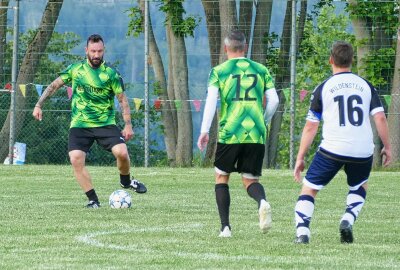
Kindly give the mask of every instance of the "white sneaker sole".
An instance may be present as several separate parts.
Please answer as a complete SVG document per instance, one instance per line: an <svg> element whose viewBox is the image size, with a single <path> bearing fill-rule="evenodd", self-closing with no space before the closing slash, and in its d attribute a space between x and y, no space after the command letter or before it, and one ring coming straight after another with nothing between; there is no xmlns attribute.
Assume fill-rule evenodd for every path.
<svg viewBox="0 0 400 270"><path fill-rule="evenodd" d="M262 203L259 209L259 225L262 232L265 233L272 227L272 217L271 213L272 213L270 204L267 202L263 203Z"/></svg>
<svg viewBox="0 0 400 270"><path fill-rule="evenodd" d="M219 237L224 238L228 238L232 236L231 229L230 231L229 227L225 227L223 231L220 232Z"/></svg>

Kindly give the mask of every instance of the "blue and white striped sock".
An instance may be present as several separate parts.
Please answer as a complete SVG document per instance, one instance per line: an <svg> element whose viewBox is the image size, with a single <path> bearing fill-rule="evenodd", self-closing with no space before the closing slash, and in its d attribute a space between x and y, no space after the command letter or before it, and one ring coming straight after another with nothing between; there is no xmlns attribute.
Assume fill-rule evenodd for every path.
<svg viewBox="0 0 400 270"><path fill-rule="evenodd" d="M347 204L345 212L341 220L341 221L345 220L349 221L350 224L353 225L359 214L365 202L366 194L366 190L361 186L359 189L355 190L350 190L347 196L346 204Z"/></svg>
<svg viewBox="0 0 400 270"><path fill-rule="evenodd" d="M314 199L312 196L308 195L300 195L296 204L295 209L296 234L296 236L305 235L309 236L310 238L310 230L309 228L311 220L314 210Z"/></svg>

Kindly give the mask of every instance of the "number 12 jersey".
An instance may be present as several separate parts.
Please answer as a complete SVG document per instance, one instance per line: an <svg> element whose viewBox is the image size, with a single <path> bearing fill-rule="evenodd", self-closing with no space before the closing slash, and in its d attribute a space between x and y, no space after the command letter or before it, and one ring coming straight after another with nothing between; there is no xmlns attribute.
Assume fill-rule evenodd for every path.
<svg viewBox="0 0 400 270"><path fill-rule="evenodd" d="M219 125L219 137L218 141L225 144L252 143L265 144L266 136L266 126L264 120L263 98L266 90L274 88L273 80L267 68L261 64L244 57L230 59L212 69L209 76L208 86L219 88L219 94L221 102Z"/></svg>

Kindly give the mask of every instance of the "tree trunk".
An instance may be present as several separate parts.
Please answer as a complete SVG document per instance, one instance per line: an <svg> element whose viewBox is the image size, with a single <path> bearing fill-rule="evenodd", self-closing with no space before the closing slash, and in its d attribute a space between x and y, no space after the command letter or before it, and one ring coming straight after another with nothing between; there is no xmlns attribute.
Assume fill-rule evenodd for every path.
<svg viewBox="0 0 400 270"><path fill-rule="evenodd" d="M174 101L176 99L174 89L174 82L173 77L174 71L174 67L172 63L172 57L171 48L168 48L168 81L167 88L168 98L168 102L170 105L172 117L173 122L172 127L174 130L176 140L177 140L178 126L177 114ZM169 44L171 44L171 34L169 30L168 29L166 30L167 42ZM177 141L176 141L175 146L176 149L176 145ZM175 153L176 155L176 150L175 148Z"/></svg>
<svg viewBox="0 0 400 270"><path fill-rule="evenodd" d="M17 85L31 83L34 81L35 75L41 56L45 51L51 37L61 9L62 8L63 0L49 0L46 6L37 32L32 41L28 47L22 62L17 79ZM25 98L18 89L14 89L16 96L16 109L15 134L15 138L17 138L26 114L23 110L25 109L26 102ZM10 113L9 113L0 133L0 160L4 160L8 153L8 141L10 129Z"/></svg>
<svg viewBox="0 0 400 270"><path fill-rule="evenodd" d="M193 150L193 128L190 101L188 82L188 72L186 48L184 38L183 36L177 36L173 31L169 22L166 30L169 32L169 48L173 69L172 77L168 79L173 81L173 86L175 97L175 99L182 102L181 107L176 109L178 128L176 150L176 166L192 166Z"/></svg>
<svg viewBox="0 0 400 270"><path fill-rule="evenodd" d="M166 148L168 161L169 165L173 166L175 165L176 149L176 145L177 141L176 136L176 130L174 127L174 123L171 102L165 100L169 100L167 88L167 84L164 67L158 46L154 36L153 29L150 16L149 17L148 23L149 45L149 55L151 59L151 65L153 68L155 79L155 85L158 84L157 87L158 87L157 92L160 99L165 101L162 105L161 114L164 130L164 140ZM142 10L142 14L144 14L144 0L140 0L140 5Z"/></svg>
<svg viewBox="0 0 400 270"><path fill-rule="evenodd" d="M361 17L352 16L352 22L356 39L359 44L357 47L357 65L358 75L365 77L365 62L364 60L370 52L372 43L371 38L372 34L368 25L367 21ZM373 133L374 150L373 159L373 166L377 167L381 166L382 161L380 156L381 146L381 141L379 137L372 117L370 117L371 125ZM354 6L358 4L356 0L349 0L349 5Z"/></svg>
<svg viewBox="0 0 400 270"><path fill-rule="evenodd" d="M250 37L252 24L252 21L253 1L240 1L239 14L239 22L238 26L240 31L241 31L245 34L246 40L249 45L250 41Z"/></svg>
<svg viewBox="0 0 400 270"><path fill-rule="evenodd" d="M400 119L399 115L400 109L400 27L398 28L396 54L395 69L393 80L391 94L392 101L389 109L388 122L390 134L390 141L392 149L393 163L394 166L397 162L397 166L399 166L400 156ZM399 22L400 20L400 14L399 16Z"/></svg>
<svg viewBox="0 0 400 270"><path fill-rule="evenodd" d="M239 28L238 27L238 22L237 18L236 5L235 1L229 0L223 0L219 1L219 9L221 25L221 35L220 54L219 63L225 62L227 58L224 50L224 40L226 36L231 30Z"/></svg>
<svg viewBox="0 0 400 270"><path fill-rule="evenodd" d="M300 11L298 23L297 32L296 49L297 53L296 54L298 53L300 46L301 43L303 39L305 23L307 18L307 0L301 0Z"/></svg>
<svg viewBox="0 0 400 270"><path fill-rule="evenodd" d="M219 64L220 51L221 45L221 31L219 10L219 6L218 2L205 0L201 0L205 11L208 35L209 51L210 49L211 66L213 67ZM218 131L218 117L216 112L209 132L209 141L203 162L203 166L210 166L213 162L217 143Z"/></svg>
<svg viewBox="0 0 400 270"><path fill-rule="evenodd" d="M272 1L259 1L256 9L254 31L252 43L252 53L251 58L255 61L264 64L266 63L266 53L268 44L265 45L264 38L269 32L272 10Z"/></svg>
<svg viewBox="0 0 400 270"><path fill-rule="evenodd" d="M286 87L289 87L290 83L290 63L289 59L290 53L291 26L292 6L294 3L294 1L287 1L287 5L286 10L281 38L280 55L279 53L278 66L279 68L277 72L275 85L278 90L281 90ZM284 96L283 91L278 91L278 94L280 102L277 111L271 121L270 134L268 140L268 160L266 160L267 168L272 168L276 167L276 161L278 149L279 137L279 133L281 129L281 125L283 117L284 107L286 101Z"/></svg>
<svg viewBox="0 0 400 270"><path fill-rule="evenodd" d="M6 83L7 83L6 78L9 77L9 74L6 74L5 69L6 71L5 64L5 57L6 47L7 41L6 43L7 22L7 14L8 9L6 8L0 8L0 88L3 88ZM1 0L0 3L0 7L8 7L9 0Z"/></svg>

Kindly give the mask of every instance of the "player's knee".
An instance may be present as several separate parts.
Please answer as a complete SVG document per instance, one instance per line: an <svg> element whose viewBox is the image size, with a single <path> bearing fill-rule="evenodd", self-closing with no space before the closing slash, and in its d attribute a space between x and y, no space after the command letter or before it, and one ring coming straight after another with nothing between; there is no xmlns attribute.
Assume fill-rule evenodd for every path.
<svg viewBox="0 0 400 270"><path fill-rule="evenodd" d="M77 151L73 151L69 152L70 161L72 166L75 167L80 167L84 166L85 162L85 154Z"/></svg>
<svg viewBox="0 0 400 270"><path fill-rule="evenodd" d="M114 154L116 158L117 159L121 161L129 161L129 154L127 150L128 149L120 149L120 150L115 152Z"/></svg>

